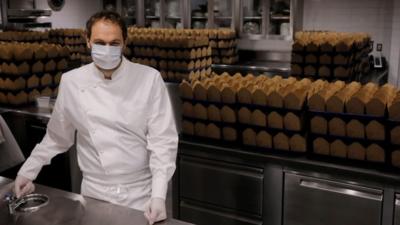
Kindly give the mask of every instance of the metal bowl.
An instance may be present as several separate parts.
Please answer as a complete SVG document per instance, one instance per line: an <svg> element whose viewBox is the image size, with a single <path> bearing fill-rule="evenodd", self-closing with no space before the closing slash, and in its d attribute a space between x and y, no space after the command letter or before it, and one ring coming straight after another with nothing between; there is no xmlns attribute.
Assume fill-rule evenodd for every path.
<svg viewBox="0 0 400 225"><path fill-rule="evenodd" d="M49 198L47 195L41 194L29 194L17 200L15 204L15 210L18 212L32 212L36 211L45 206L49 203Z"/></svg>

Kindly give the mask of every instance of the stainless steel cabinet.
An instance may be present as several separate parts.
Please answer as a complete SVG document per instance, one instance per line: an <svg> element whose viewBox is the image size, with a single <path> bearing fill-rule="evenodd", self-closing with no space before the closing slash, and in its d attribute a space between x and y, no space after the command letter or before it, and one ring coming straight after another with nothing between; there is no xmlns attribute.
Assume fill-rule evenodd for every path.
<svg viewBox="0 0 400 225"><path fill-rule="evenodd" d="M286 225L338 225L346 224L369 225L377 225L381 224L381 216L383 200L383 190L352 184L342 181L335 181L317 178L291 173L285 173L283 217L283 224Z"/></svg>
<svg viewBox="0 0 400 225"><path fill-rule="evenodd" d="M181 219L198 224L235 224L239 225L252 224L261 224L263 206L263 178L264 174L262 168L253 167L210 160L191 158L193 157L182 157L179 161L179 179L182 181L179 188L180 192L180 198L179 207Z"/></svg>

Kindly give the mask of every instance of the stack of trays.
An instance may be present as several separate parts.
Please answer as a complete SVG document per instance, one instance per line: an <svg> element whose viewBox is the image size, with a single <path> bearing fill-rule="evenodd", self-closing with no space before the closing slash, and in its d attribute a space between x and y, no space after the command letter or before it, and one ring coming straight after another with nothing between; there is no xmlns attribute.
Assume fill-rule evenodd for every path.
<svg viewBox="0 0 400 225"><path fill-rule="evenodd" d="M21 42L38 43L47 42L49 37L48 36L48 32L36 31L7 31L5 32L0 32L0 41L9 42Z"/></svg>
<svg viewBox="0 0 400 225"><path fill-rule="evenodd" d="M295 41L292 47L291 71L292 75L302 77L322 78L329 80L334 80L338 79L343 80L353 80L355 75L360 74L366 74L369 70L369 63L368 55L371 50L370 43L370 39L369 35L362 33L348 33L326 32L298 32L295 36Z"/></svg>
<svg viewBox="0 0 400 225"><path fill-rule="evenodd" d="M322 90L309 98L308 105L310 113L310 140L312 143L313 154L323 155L377 163L383 163L387 161L388 155L386 151L387 147L386 116L387 108L393 100L397 90L391 85L388 84L380 87L374 84L370 83L363 85L357 82L346 84L340 80L333 83L327 83Z"/></svg>
<svg viewBox="0 0 400 225"><path fill-rule="evenodd" d="M183 116L183 120L182 124L183 134L203 138L207 138L217 140L222 140L230 142L234 142L239 140L236 125L237 118L235 109L236 97L231 90L230 83L234 83L233 78L229 76L216 76L202 80L197 80L190 83L183 81L180 85L180 93L183 103L182 108Z"/></svg>
<svg viewBox="0 0 400 225"><path fill-rule="evenodd" d="M61 74L68 69L69 52L67 48L59 45L51 44L39 44L17 43L4 43L0 45L0 62L1 66L0 79L0 103L10 105L22 105L34 102L38 96L53 96L57 94L59 88L57 88L61 78Z"/></svg>
<svg viewBox="0 0 400 225"><path fill-rule="evenodd" d="M129 53L133 56L131 61L150 66L159 70L165 81L174 82L181 82L182 80L197 79L208 77L211 73L211 63L212 65L211 50L208 38L200 35L196 36L195 33L184 32L180 30L168 29L149 29L131 28L128 44Z"/></svg>
<svg viewBox="0 0 400 225"><path fill-rule="evenodd" d="M247 75L244 79L243 85L238 91L238 110L239 124L241 128L243 145L255 146L269 150L288 151L305 153L307 150L307 129L305 103L308 95L312 92L320 90L322 81L311 82L309 79L296 80L295 78L282 79L279 75L269 79L263 76L255 78L251 75Z"/></svg>
<svg viewBox="0 0 400 225"><path fill-rule="evenodd" d="M391 165L397 168L400 168L400 92L397 92L393 100L388 106L388 129L390 133L391 159Z"/></svg>
<svg viewBox="0 0 400 225"><path fill-rule="evenodd" d="M237 48L237 42L235 30L224 28L218 29L210 29L203 32L208 32L208 36L210 40L210 45L212 49L213 63L216 64L225 64L229 65L237 63L238 59Z"/></svg>
<svg viewBox="0 0 400 225"><path fill-rule="evenodd" d="M57 44L68 47L71 55L70 58L72 60L80 60L84 64L90 63L91 61L90 53L87 47L86 40L84 34L84 29L53 29L49 31L49 42L52 43Z"/></svg>

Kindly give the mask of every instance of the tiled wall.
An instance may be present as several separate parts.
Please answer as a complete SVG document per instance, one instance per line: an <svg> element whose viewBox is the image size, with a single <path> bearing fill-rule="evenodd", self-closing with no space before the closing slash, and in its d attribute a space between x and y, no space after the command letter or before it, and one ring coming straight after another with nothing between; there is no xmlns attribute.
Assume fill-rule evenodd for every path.
<svg viewBox="0 0 400 225"><path fill-rule="evenodd" d="M368 32L376 43L383 43L383 55L389 59L390 69L390 74L389 79L392 84L397 84L397 78L400 76L398 67L399 63L400 41L400 24L399 22L400 12L399 8L400 0L346 0L304 0L304 14L303 29L308 30L329 30L349 32Z"/></svg>

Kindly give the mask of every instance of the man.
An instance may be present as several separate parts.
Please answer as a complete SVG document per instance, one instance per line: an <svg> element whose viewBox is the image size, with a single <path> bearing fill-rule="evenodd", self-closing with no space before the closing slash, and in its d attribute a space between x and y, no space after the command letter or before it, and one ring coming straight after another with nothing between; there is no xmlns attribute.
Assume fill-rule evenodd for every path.
<svg viewBox="0 0 400 225"><path fill-rule="evenodd" d="M123 21L117 13L106 11L94 14L87 22L87 45L91 50L92 58L94 62L64 74L59 88L59 92L52 116L48 124L47 132L41 143L37 145L18 173L15 183L15 192L17 197L34 191L33 181L43 166L50 163L51 158L60 153L67 151L74 142L74 135L77 130L77 142L78 162L83 175L81 190L83 195L145 211L145 215L151 224L166 218L165 201L168 181L174 173L178 138L173 116L173 112L166 88L158 71L149 67L132 63L123 57L121 53L126 44L127 38L127 30Z"/></svg>

